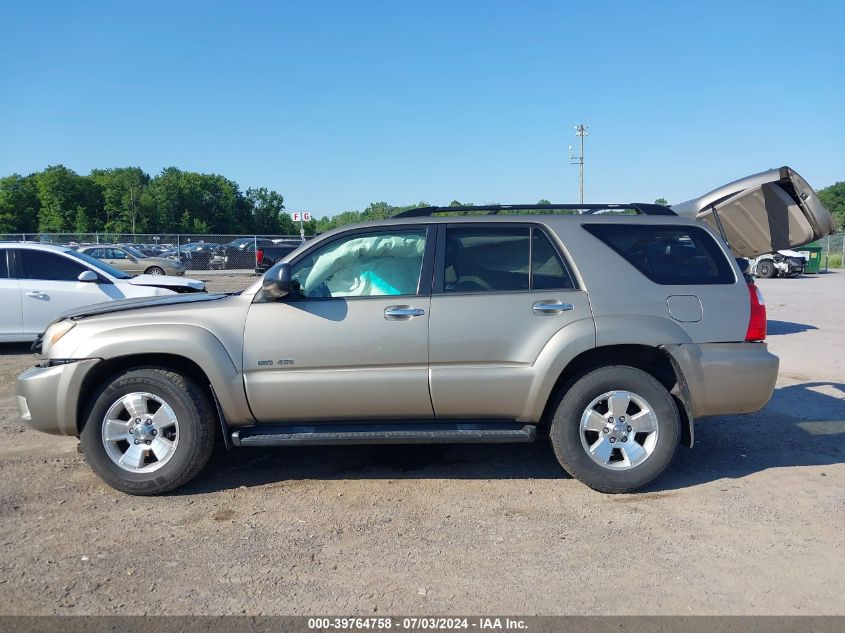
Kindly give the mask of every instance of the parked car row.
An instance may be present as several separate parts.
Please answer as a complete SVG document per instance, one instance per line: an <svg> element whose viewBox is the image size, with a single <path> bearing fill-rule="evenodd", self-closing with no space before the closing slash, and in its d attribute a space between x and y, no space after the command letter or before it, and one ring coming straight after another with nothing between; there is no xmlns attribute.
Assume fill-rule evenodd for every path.
<svg viewBox="0 0 845 633"><path fill-rule="evenodd" d="M56 245L85 252L114 266L133 273L181 275L186 270L254 270L260 273L304 243L301 239L241 237L226 243L221 243L202 240L177 244L166 243L154 244L139 243L85 244L73 243Z"/></svg>
<svg viewBox="0 0 845 633"><path fill-rule="evenodd" d="M150 266L138 265L144 259L127 253L125 258L99 259L85 251L92 250L103 250L105 255L114 255L115 247L97 247L74 250L67 247L21 242L7 242L0 245L0 342L33 341L49 323L67 311L89 305L120 299L170 295L206 291L203 281L185 278L183 269L175 276L150 271L163 263L157 262ZM118 261L139 270L139 274L133 274L110 264L109 261ZM179 263L168 260L170 266Z"/></svg>

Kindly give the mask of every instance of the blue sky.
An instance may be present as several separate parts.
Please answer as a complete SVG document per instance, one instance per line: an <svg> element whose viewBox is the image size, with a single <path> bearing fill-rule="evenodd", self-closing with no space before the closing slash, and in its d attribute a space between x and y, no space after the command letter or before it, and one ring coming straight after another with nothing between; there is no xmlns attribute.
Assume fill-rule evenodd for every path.
<svg viewBox="0 0 845 633"><path fill-rule="evenodd" d="M325 213L362 208L369 202L534 202L542 197L557 202L578 200L577 167L568 165L567 146L576 142L573 126L581 121L591 126L586 149L586 201L685 200L740 176L788 163L817 188L845 179L845 2L790 2L415 2L39 2L0 0L0 174L29 173L60 162L83 174L96 167L137 165L153 174L168 166L224 174L246 187L264 185L281 191L289 208Z"/></svg>

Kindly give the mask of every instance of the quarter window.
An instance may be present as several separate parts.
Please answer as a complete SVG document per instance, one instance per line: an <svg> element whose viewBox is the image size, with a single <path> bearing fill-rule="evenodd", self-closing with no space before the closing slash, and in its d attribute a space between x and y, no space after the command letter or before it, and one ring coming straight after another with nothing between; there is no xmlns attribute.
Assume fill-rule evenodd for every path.
<svg viewBox="0 0 845 633"><path fill-rule="evenodd" d="M325 245L292 266L291 275L292 284L298 296L308 298L358 297L392 295L415 295L418 289L426 240L426 231L422 229L408 230L395 230L373 233L357 233Z"/></svg>
<svg viewBox="0 0 845 633"><path fill-rule="evenodd" d="M656 284L669 285L731 284L736 281L733 269L724 253L711 235L701 227L652 225L586 224L582 227L598 238Z"/></svg>

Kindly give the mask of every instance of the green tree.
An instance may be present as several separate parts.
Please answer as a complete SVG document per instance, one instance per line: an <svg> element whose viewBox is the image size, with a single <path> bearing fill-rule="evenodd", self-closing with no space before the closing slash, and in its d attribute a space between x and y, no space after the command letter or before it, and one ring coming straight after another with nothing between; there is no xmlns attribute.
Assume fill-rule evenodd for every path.
<svg viewBox="0 0 845 633"><path fill-rule="evenodd" d="M654 204L666 206L669 204L667 199L660 197L662 198L655 199Z"/></svg>
<svg viewBox="0 0 845 633"><path fill-rule="evenodd" d="M252 221L251 226L253 231L259 234L288 234L294 232L293 222L290 217L285 211L283 196L274 190L270 190L264 187L251 188L246 191L246 199L251 206L252 214Z"/></svg>
<svg viewBox="0 0 845 633"><path fill-rule="evenodd" d="M149 207L144 204L145 198L144 193L150 182L150 177L138 167L113 168L112 169L92 170L90 175L101 191L104 216L100 220L105 230L117 232L145 232L149 223Z"/></svg>
<svg viewBox="0 0 845 633"><path fill-rule="evenodd" d="M831 213L834 217L838 230L845 230L845 181L841 181L822 189L817 192L822 203Z"/></svg>
<svg viewBox="0 0 845 633"><path fill-rule="evenodd" d="M21 233L32 232L37 229L40 206L34 175L24 176L13 174L0 179L0 234L7 233Z"/></svg>
<svg viewBox="0 0 845 633"><path fill-rule="evenodd" d="M62 165L48 167L34 176L37 190L37 194L41 207L38 220L38 230L44 232L61 232L75 229L81 216L85 216L89 221L96 216L96 210L102 206L99 189L92 179L78 174Z"/></svg>
<svg viewBox="0 0 845 633"><path fill-rule="evenodd" d="M544 199L540 199L537 203L539 205L549 205L551 204L550 200L546 199L542 198Z"/></svg>

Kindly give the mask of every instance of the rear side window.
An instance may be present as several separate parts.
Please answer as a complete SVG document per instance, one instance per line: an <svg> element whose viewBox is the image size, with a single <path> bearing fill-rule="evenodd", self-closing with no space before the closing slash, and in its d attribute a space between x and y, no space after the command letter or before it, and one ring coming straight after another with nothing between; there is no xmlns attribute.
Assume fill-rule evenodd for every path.
<svg viewBox="0 0 845 633"><path fill-rule="evenodd" d="M443 288L445 292L463 293L472 292L502 292L573 288L572 279L555 248L542 230L533 227L517 226L449 226L447 230L444 267Z"/></svg>
<svg viewBox="0 0 845 633"><path fill-rule="evenodd" d="M79 274L89 269L80 263L53 253L31 249L21 249L17 251L19 266L22 271L21 278L35 280L70 281L77 281Z"/></svg>
<svg viewBox="0 0 845 633"><path fill-rule="evenodd" d="M722 250L710 234L702 228L682 226L607 224L586 224L582 227L602 241L656 284L668 285L732 284L736 281L733 269Z"/></svg>
<svg viewBox="0 0 845 633"><path fill-rule="evenodd" d="M8 270L9 272L7 261L7 249L0 249L0 279L5 279L9 277Z"/></svg>

